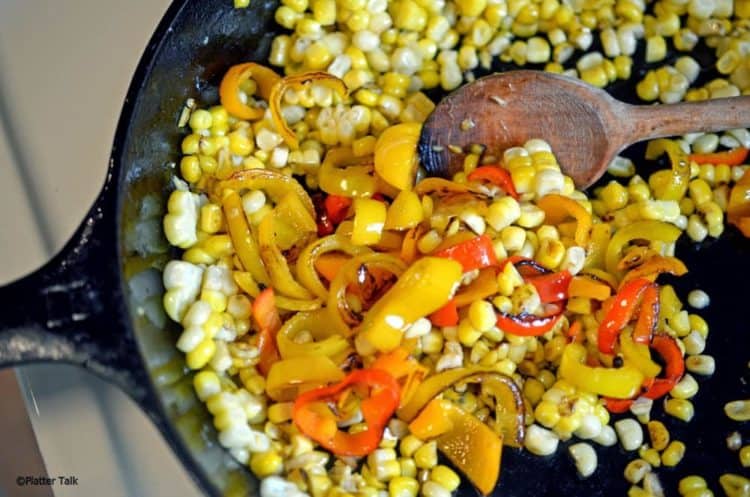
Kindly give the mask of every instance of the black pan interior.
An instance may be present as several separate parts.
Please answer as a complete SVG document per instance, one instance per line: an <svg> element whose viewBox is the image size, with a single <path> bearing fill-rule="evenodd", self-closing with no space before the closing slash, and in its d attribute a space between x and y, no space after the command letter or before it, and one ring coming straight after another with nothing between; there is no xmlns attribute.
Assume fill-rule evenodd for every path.
<svg viewBox="0 0 750 497"><path fill-rule="evenodd" d="M146 50L125 103L112 154L114 170L119 176L118 228L121 267L158 268L168 253L136 253L126 241L146 197L164 200L168 194L183 131L177 128L178 117L187 98L195 98L200 105L216 104L218 82L229 65L251 60L264 62L273 36L282 30L272 20L277 2L270 0L253 0L249 9L234 10L231 0L178 0L173 3ZM664 420L674 437L687 443L686 459L675 469L658 469L668 495L675 495L678 478L691 474L704 475L713 489L719 491L717 477L727 471L743 473L736 454L727 450L724 437L738 428L746 438L750 435L748 428L729 421L721 411L725 402L748 396L750 350L746 328L750 244L731 227L722 239L695 246L682 240L677 250L692 272L675 283L683 300L690 289L702 288L710 294L713 304L703 313L711 328L707 352L717 357L717 373L711 378L698 380L702 389L695 399L696 417L689 425L664 416L659 401L655 418ZM159 327L140 316L131 297L129 304L132 330L136 335L144 363L148 365L158 401L147 409L156 422L166 430L167 437L207 494L257 495L257 486L247 470L237 467L216 442L209 415L192 394L190 376L174 346L177 331L174 326ZM577 495L595 496L626 495L628 486L622 476L626 463L638 456L616 447L606 449L596 446L600 464L593 478L579 480L563 446L554 457L540 458L508 448L504 449L501 481L494 495L517 496L531 495L540 496ZM610 89L618 98L636 103L633 84L618 83ZM695 55L708 68L712 59L704 46ZM635 146L626 153L642 164L643 148ZM123 288L127 296L132 271L124 271ZM634 81L649 68L642 64L634 68ZM467 485L462 486L458 495L469 496L477 493ZM705 70L702 79L711 78L712 70ZM510 65L498 64L494 69L510 69ZM635 57L642 60L643 46ZM440 98L439 92L431 92L432 98Z"/></svg>

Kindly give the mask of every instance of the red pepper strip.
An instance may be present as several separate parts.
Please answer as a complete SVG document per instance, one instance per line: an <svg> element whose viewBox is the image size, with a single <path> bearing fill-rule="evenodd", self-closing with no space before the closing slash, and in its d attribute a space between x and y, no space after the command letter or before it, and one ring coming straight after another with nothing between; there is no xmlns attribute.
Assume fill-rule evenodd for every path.
<svg viewBox="0 0 750 497"><path fill-rule="evenodd" d="M541 276L530 277L525 279L535 287L542 303L557 302L568 298L568 290L572 277L571 272L564 270L556 273L552 273Z"/></svg>
<svg viewBox="0 0 750 497"><path fill-rule="evenodd" d="M713 165L725 164L731 166L740 165L744 163L748 155L749 149L740 147L727 151L703 154L692 154L688 156L688 159L699 164L715 164Z"/></svg>
<svg viewBox="0 0 750 497"><path fill-rule="evenodd" d="M498 165L487 165L478 167L467 176L468 181L487 181L499 187L512 197L517 200L519 197L514 185L510 174L508 170Z"/></svg>
<svg viewBox="0 0 750 497"><path fill-rule="evenodd" d="M582 324L580 320L576 320L570 325L566 335L572 343L573 342L582 341L582 336L583 338L582 331Z"/></svg>
<svg viewBox="0 0 750 497"><path fill-rule="evenodd" d="M400 397L400 389L397 381L387 372L376 369L360 369L354 371L337 384L308 391L298 396L294 403L292 414L293 421L300 431L317 442L323 447L337 455L348 456L364 456L376 449L382 437L383 430L398 406ZM354 385L369 390L369 396L361 400L360 407L367 428L363 431L352 434L339 430L332 412L330 416L321 413L320 404L335 403L342 393Z"/></svg>
<svg viewBox="0 0 750 497"><path fill-rule="evenodd" d="M665 362L664 377L655 379L652 384L643 395L648 398L653 399L661 398L669 392L683 376L685 371L685 365L682 353L674 338L664 334L658 334L653 337L651 347L658 352Z"/></svg>
<svg viewBox="0 0 750 497"><path fill-rule="evenodd" d="M347 197L336 195L328 195L324 201L324 205L328 219L335 225L341 223L345 218L352 203L352 199Z"/></svg>
<svg viewBox="0 0 750 497"><path fill-rule="evenodd" d="M618 414L627 412L635 400L631 399L618 399L606 397L604 399L606 408L610 413L614 413Z"/></svg>
<svg viewBox="0 0 750 497"><path fill-rule="evenodd" d="M659 293L657 285L651 284L644 290L640 307L638 319L634 328L632 337L634 342L644 344L650 344L657 325L660 307L659 300Z"/></svg>
<svg viewBox="0 0 750 497"><path fill-rule="evenodd" d="M513 262L520 274L525 278L544 275L552 273L552 271L542 266L534 260L520 256L512 256L508 259Z"/></svg>
<svg viewBox="0 0 750 497"><path fill-rule="evenodd" d="M458 325L459 317L455 302L452 298L448 303L441 308L430 315L429 319L433 325L442 327Z"/></svg>
<svg viewBox="0 0 750 497"><path fill-rule="evenodd" d="M276 335L281 327L281 320L275 304L275 300L274 293L272 288L265 288L258 296L253 303L252 308L252 315L258 325L260 330L258 337L259 358L258 369L263 376L267 375L272 364L276 362L280 358L276 343Z"/></svg>
<svg viewBox="0 0 750 497"><path fill-rule="evenodd" d="M625 327L632 318L640 300L641 295L652 282L644 278L638 278L627 282L613 299L612 303L598 329L598 348L600 352L607 354L612 354L614 350L614 346L621 330Z"/></svg>
<svg viewBox="0 0 750 497"><path fill-rule="evenodd" d="M492 240L486 235L482 235L446 248L431 254L437 257L449 258L455 260L461 264L464 272L497 265L498 261L493 248Z"/></svg>
<svg viewBox="0 0 750 497"><path fill-rule="evenodd" d="M540 336L552 329L559 321L563 314L558 314L544 317L528 314L513 315L505 313L500 313L497 320L497 325L502 331L519 336Z"/></svg>

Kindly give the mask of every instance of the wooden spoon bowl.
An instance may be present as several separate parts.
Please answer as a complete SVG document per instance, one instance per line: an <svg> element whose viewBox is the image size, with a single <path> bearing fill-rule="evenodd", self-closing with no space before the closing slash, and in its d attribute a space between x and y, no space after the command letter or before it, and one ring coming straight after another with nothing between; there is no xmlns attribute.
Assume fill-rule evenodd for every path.
<svg viewBox="0 0 750 497"><path fill-rule="evenodd" d="M573 178L577 186L584 188L595 182L618 153L627 146L638 141L661 137L745 127L750 126L750 97L738 97L669 105L633 106L614 99L606 92L575 79L539 71L518 70L490 75L463 86L443 99L424 123L419 143L420 160L429 175L449 177L462 170L465 151L473 145L486 146L485 153L500 158L504 149L521 145L530 138L542 138L550 144L564 172Z"/></svg>

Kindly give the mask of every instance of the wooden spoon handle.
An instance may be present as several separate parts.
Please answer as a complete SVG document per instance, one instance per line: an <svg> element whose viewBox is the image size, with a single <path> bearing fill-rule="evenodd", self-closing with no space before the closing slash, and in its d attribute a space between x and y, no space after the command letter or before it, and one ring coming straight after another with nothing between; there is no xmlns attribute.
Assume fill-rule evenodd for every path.
<svg viewBox="0 0 750 497"><path fill-rule="evenodd" d="M682 135L694 132L708 132L739 128L744 128L750 126L750 95L701 101L662 105L644 106L623 105L623 120L631 125L630 141L635 142L649 139Z"/></svg>

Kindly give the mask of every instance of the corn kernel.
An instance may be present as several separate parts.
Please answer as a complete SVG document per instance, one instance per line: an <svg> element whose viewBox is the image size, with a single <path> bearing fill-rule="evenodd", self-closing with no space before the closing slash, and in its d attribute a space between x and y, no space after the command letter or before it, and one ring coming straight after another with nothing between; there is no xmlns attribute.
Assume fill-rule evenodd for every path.
<svg viewBox="0 0 750 497"><path fill-rule="evenodd" d="M665 449L661 456L663 465L669 467L674 467L681 461L684 456L686 449L685 444L679 441L672 441Z"/></svg>

